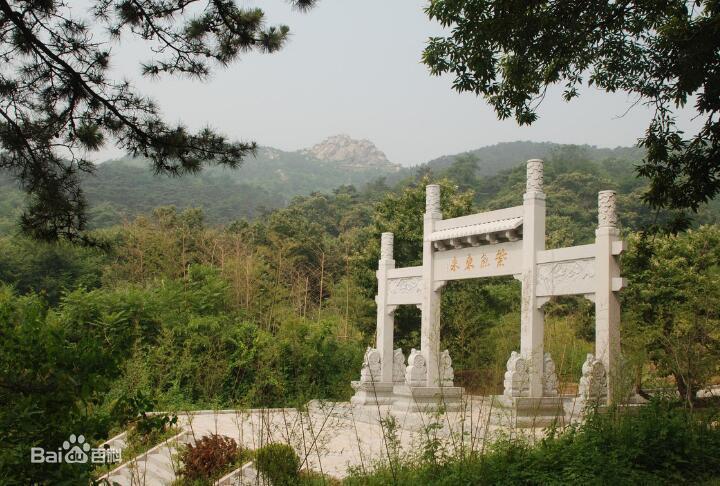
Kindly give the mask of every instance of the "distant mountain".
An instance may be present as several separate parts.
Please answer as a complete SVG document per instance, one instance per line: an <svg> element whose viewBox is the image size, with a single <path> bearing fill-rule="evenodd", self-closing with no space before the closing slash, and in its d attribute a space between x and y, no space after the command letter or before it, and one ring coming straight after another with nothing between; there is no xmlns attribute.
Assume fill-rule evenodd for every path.
<svg viewBox="0 0 720 486"><path fill-rule="evenodd" d="M337 135L328 138L308 149L301 151L319 160L340 162L339 165L350 168L366 168L370 167L387 168L392 165L388 160L385 154L381 151L370 141L365 139L361 140L355 140L346 135Z"/></svg>
<svg viewBox="0 0 720 486"><path fill-rule="evenodd" d="M385 178L387 188L404 179L410 180L419 172L430 170L436 174L454 175L446 170L460 156L473 153L479 160L478 176L489 177L522 164L529 158L548 158L556 151L569 149L578 155L577 160L623 159L630 171L633 162L642 158L642 152L635 148L606 149L589 146L574 147L551 143L522 142L502 143L459 154L443 156L416 167L404 168L390 162L382 151L368 140L356 140L344 135L335 135L305 150L285 151L267 147L259 148L255 157L248 157L239 168L234 170L221 167L209 167L197 175L178 178L154 175L147 160L126 158L98 164L94 174L85 176L82 187L90 203L91 227L108 226L139 214L148 213L158 206L174 205L179 208L202 207L208 224L226 223L239 218L256 218L267 210L286 206L296 196L319 192L328 193L343 185L352 185L361 191L366 184ZM14 230L24 198L13 181L4 173L0 172L0 233Z"/></svg>
<svg viewBox="0 0 720 486"><path fill-rule="evenodd" d="M265 210L286 206L293 197L318 192L329 192L343 185L353 185L358 188L381 177L396 180L404 174L400 166L389 162L384 153L368 140L353 140L345 135L331 137L309 149L294 151L285 151L268 147L260 147L255 156L246 158L240 168L208 167L198 175L179 178L154 175L145 159L120 159L98 164L96 173L85 178L83 186L92 208L91 222L95 226L105 226L164 205L174 205L179 208L202 207L209 223L224 223L240 218L254 218Z"/></svg>
<svg viewBox="0 0 720 486"><path fill-rule="evenodd" d="M389 162L384 154L370 141L352 139L344 134L328 138L311 148L295 151L284 151L267 147L259 148L256 157L246 159L240 169L234 170L219 168L212 168L206 172L228 177L243 183L251 184L283 196L286 202L295 195L308 194L315 191L328 192L342 185L353 185L359 188L370 181L383 177L395 179L401 176L402 170L401 166Z"/></svg>
<svg viewBox="0 0 720 486"><path fill-rule="evenodd" d="M478 159L478 176L492 176L505 169L514 167L523 163L532 158L547 158L558 150L569 145L546 142L517 141L513 142L500 143L453 155L446 155L432 160L419 167L423 169L438 172L448 168L454 162L457 157L465 155L475 155ZM634 147L600 148L588 145L577 145L577 149L591 160L602 160L612 158L631 160L640 160L644 154L642 149Z"/></svg>

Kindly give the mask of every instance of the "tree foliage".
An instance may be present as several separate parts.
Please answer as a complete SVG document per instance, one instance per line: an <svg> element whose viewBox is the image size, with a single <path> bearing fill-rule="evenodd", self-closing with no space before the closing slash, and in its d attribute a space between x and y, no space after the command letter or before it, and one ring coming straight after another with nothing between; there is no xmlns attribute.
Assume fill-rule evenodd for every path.
<svg viewBox="0 0 720 486"><path fill-rule="evenodd" d="M455 89L481 95L493 106L500 119L514 116L519 124L531 124L537 119L539 106L549 86L562 84L566 101L578 97L582 85L594 86L609 92L625 91L654 109L654 115L640 143L648 153L638 173L651 179L651 185L645 197L653 206L697 209L720 192L720 37L720 9L714 0L631 2L590 2L573 0L524 2L508 0L482 0L467 2L432 0L426 10L427 15L451 31L448 36L431 38L422 58L434 75L449 73L455 76L453 83ZM705 121L701 130L693 136L686 136L675 123L675 111L694 99L696 115Z"/></svg>
<svg viewBox="0 0 720 486"><path fill-rule="evenodd" d="M67 244L29 244L25 238L4 236L0 242L0 433L6 440L0 451L0 474L9 483L25 484L44 479L57 483L91 474L85 466L39 466L26 461L29 446L57 447L70 433L82 433L94 444L139 421L138 414L152 410L175 410L297 406L315 398L346 400L352 392L349 382L359 374L364 349L375 341L375 279L381 231L395 232L395 257L398 267L420 264L425 184L435 182L442 186L441 210L446 218L518 204L526 182L522 165L488 177L472 170L479 162L467 159L437 175L417 176L391 188L381 182L361 192L351 187L295 198L289 206L252 221L238 220L223 227L210 226L200 208L180 210L166 205L118 226L97 231L94 235L110 243L108 253ZM718 226L710 225L676 237L656 237L649 253L632 244L621 270L630 283L623 296L623 351L648 362L640 384L690 383L694 391L717 375L717 270ZM519 344L520 287L517 280L500 278L451 282L443 289L441 341L450 352L459 383L470 392L499 393L508 356ZM570 147L547 158L545 170L548 199L548 248L592 242L596 221L597 189L615 188L621 191L618 200L623 233L631 235L655 215L637 199L645 183L632 175L632 162L613 158L593 162L580 150ZM585 354L593 349L593 305L583 300L559 299L546 304L546 349L553 354L561 382L577 383ZM400 306L395 314L395 344L406 352L419 344L420 315L416 306ZM717 223L720 211L711 205L704 216L707 223Z"/></svg>
<svg viewBox="0 0 720 486"><path fill-rule="evenodd" d="M623 295L626 334L634 345L642 348L663 377L669 375L674 378L680 397L692 403L696 401L696 393L704 388L720 371L720 258L720 229L716 226L704 226L680 235L654 236L636 235L631 239L632 249L623 259L623 270L632 276L630 285Z"/></svg>
<svg viewBox="0 0 720 486"><path fill-rule="evenodd" d="M255 150L255 143L233 142L207 128L193 134L181 125L171 126L163 120L155 103L134 89L128 81L112 79L109 70L112 59L110 43L127 38L139 38L150 46L153 55L141 65L144 75L178 74L204 79L210 75L213 66L228 64L246 51L275 52L288 40L288 26L266 26L262 9L240 7L230 0L184 0L177 2L161 0L96 0L92 2L92 20L83 19L68 2L37 0L0 0L0 61L4 65L0 80L0 168L11 172L30 196L29 204L21 218L21 226L26 233L42 240L80 239L87 223L86 202L79 181L79 174L93 171L93 166L83 154L97 150L110 139L133 155L142 155L149 159L155 172L172 175L198 172L207 162L236 168L244 157ZM315 0L294 0L292 4L301 9L311 8Z"/></svg>

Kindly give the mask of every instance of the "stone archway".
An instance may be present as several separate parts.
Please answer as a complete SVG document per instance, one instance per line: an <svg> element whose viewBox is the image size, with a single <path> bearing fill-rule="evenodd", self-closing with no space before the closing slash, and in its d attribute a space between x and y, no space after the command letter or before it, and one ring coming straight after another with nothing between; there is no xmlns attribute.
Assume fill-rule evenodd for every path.
<svg viewBox="0 0 720 486"><path fill-rule="evenodd" d="M544 351L544 313L541 307L554 295L585 295L594 300L596 308L596 358L607 371L607 397L612 397L614 372L619 355L619 304L616 293L624 286L616 259L625 246L618 236L614 191L601 191L598 198L599 215L595 244L545 250L545 195L543 191L543 161L534 158L527 163L526 191L520 206L443 220L440 205L440 186L427 185L423 232L423 264L417 267L395 268L392 233L382 233L378 270L377 321L377 347L368 349L363 374L354 403L387 403L407 405L409 399L427 406L448 408L448 401L459 400L463 389L453 386L452 361L448 352L440 350L440 292L448 280L514 275L522 283L520 351L514 351L507 363L506 384L501 405L515 409L530 406L557 410L557 380L552 359ZM418 305L421 309L421 349L411 351L411 359L406 368L406 383L394 384L395 351L393 340L393 311L402 304ZM363 387L371 385L375 396L369 401Z"/></svg>

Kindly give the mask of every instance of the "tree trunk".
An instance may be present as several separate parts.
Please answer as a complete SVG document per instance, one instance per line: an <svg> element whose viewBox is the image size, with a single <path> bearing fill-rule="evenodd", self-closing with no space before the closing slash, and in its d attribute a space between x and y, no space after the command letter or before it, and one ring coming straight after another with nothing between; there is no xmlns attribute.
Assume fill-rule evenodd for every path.
<svg viewBox="0 0 720 486"><path fill-rule="evenodd" d="M686 401L691 408L696 404L697 399L696 395L697 389L691 382L689 383L684 376L678 373L672 373L675 379L678 392L680 399Z"/></svg>

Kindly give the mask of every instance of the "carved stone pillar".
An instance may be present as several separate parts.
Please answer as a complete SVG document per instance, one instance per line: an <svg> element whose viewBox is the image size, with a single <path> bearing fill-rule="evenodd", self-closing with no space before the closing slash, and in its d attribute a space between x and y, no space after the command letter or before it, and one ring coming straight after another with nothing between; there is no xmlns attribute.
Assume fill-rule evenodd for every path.
<svg viewBox="0 0 720 486"><path fill-rule="evenodd" d="M393 257L393 249L394 237L393 233L381 233L381 253L377 271L378 287L378 293L376 298L377 308L377 314L376 345L381 357L382 368L380 381L387 383L393 383L394 341L394 307L387 305L388 291L388 271L395 268L395 261Z"/></svg>
<svg viewBox="0 0 720 486"><path fill-rule="evenodd" d="M376 332L376 348L367 348L360 380L350 383L356 392L350 401L355 405L368 405L391 404L393 400L395 357L393 338L394 326L394 311L396 307L388 304L388 272L396 267L393 257L393 233L383 233L381 237L380 256L377 273L378 285L378 293L375 300L377 305Z"/></svg>
<svg viewBox="0 0 720 486"><path fill-rule="evenodd" d="M426 190L426 211L424 216L423 239L423 295L421 311L421 351L424 358L427 370L427 381L425 386L435 387L440 386L440 291L435 289L433 264L434 252L430 237L434 230L435 222L442 219L440 204L440 185L427 185Z"/></svg>
<svg viewBox="0 0 720 486"><path fill-rule="evenodd" d="M622 251L622 243L619 239L619 232L617 228L616 195L614 191L601 191L598 196L598 227L596 231L596 276L597 288L595 294L595 307L596 315L595 358L602 362L607 376L607 396L610 401L615 398L617 375L619 371L618 364L620 352L620 303L615 292L622 287L622 281L616 255Z"/></svg>
<svg viewBox="0 0 720 486"><path fill-rule="evenodd" d="M536 292L537 252L545 249L545 195L543 191L543 160L533 159L527 162L527 169L526 190L523 203L524 210L523 217L523 261L521 311L521 334L520 353L527 363L529 393L530 397L543 397L544 351L543 347L544 333L544 313L538 306Z"/></svg>

